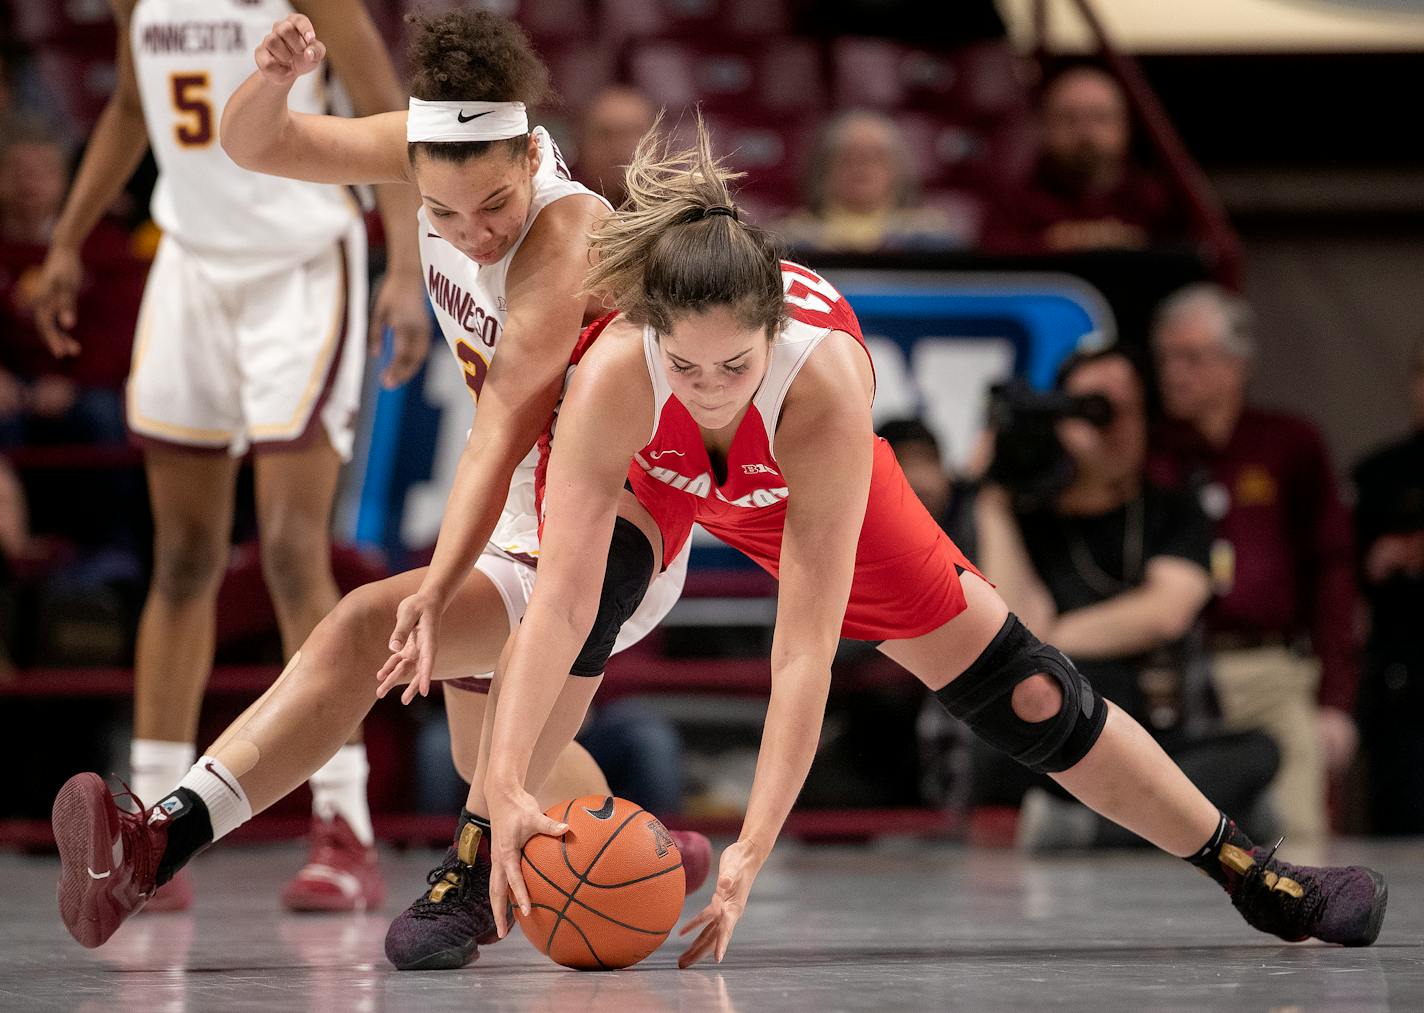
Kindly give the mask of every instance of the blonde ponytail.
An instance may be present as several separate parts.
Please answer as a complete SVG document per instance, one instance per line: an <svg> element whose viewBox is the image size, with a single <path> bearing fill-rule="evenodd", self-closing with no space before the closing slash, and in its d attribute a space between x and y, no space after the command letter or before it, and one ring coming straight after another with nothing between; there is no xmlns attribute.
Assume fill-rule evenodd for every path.
<svg viewBox="0 0 1424 1013"><path fill-rule="evenodd" d="M661 118L640 142L626 173L627 199L617 211L603 219L590 236L590 248L596 261L585 282L586 291L599 294L633 320L665 333L676 317L722 305L732 308L740 323L749 328L765 328L768 338L774 337L784 320L779 241L771 234L740 221L729 183L744 176L713 155L709 133L699 114L694 146L679 150L660 130Z"/></svg>

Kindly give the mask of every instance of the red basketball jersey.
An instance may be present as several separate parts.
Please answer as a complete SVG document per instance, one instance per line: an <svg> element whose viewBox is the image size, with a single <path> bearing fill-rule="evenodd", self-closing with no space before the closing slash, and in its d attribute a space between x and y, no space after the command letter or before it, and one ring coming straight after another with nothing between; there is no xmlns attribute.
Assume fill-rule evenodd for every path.
<svg viewBox="0 0 1424 1013"><path fill-rule="evenodd" d="M695 522L772 573L778 575L788 489L775 459L775 430L784 400L802 366L828 334L843 330L865 346L857 318L846 300L830 283L803 266L783 261L782 270L789 322L773 343L767 372L735 434L727 455L725 479L719 483L696 421L673 393L659 359L656 332L645 327L644 350L655 397L653 438L635 455L627 478L636 496L657 521L664 540L664 559L673 559L685 543ZM855 579L843 629L846 636L864 639L901 639L931 632L965 607L956 569L974 570L912 493L887 443L876 440L871 488L857 550ZM591 324L581 337L572 360L576 364L613 317ZM540 444L547 460L547 436Z"/></svg>

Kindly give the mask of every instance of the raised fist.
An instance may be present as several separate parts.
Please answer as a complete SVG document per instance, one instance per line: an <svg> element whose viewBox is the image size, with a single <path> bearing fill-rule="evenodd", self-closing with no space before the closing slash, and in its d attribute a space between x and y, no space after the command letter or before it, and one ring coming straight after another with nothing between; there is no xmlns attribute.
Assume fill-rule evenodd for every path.
<svg viewBox="0 0 1424 1013"><path fill-rule="evenodd" d="M295 13L274 24L272 30L255 50L255 58L259 71L265 79L274 84L288 86L298 77L315 69L325 57L326 47L316 36L312 23L305 15Z"/></svg>

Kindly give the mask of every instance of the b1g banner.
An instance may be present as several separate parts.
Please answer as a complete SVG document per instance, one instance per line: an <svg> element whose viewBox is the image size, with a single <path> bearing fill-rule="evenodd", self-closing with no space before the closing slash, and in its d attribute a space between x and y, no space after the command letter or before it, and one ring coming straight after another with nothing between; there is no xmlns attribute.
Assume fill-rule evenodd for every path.
<svg viewBox="0 0 1424 1013"><path fill-rule="evenodd" d="M1116 330L1112 312L1100 292L1079 278L1067 274L830 270L823 274L855 308L875 364L877 387L874 417L877 425L895 417L920 416L940 437L950 468L964 464L983 430L987 387L1014 374L1024 377L1037 388L1049 387L1058 364L1083 343L1112 341ZM436 334L425 366L405 387L391 392L375 387L373 367L363 410L363 428L339 515L344 537L385 551L396 565L434 542L473 413L464 373Z"/></svg>

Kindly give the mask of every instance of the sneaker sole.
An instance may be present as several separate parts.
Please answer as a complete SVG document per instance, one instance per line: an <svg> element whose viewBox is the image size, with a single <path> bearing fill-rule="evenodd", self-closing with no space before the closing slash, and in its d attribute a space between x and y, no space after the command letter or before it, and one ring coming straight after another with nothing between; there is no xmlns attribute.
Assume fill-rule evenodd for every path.
<svg viewBox="0 0 1424 1013"><path fill-rule="evenodd" d="M1373 910L1362 937L1344 944L1350 946L1368 946L1375 942L1381 930L1386 910L1388 898L1388 888L1383 876L1373 870L1369 870L1375 886L1375 898Z"/></svg>
<svg viewBox="0 0 1424 1013"><path fill-rule="evenodd" d="M52 809L52 829L61 859L61 872L57 890L58 905L62 921L74 939L86 948L96 948L112 936L126 916L109 896L109 877L114 873L112 851L113 834L109 825L108 807L112 804L107 786L98 774L84 773L73 777L60 789ZM98 878L91 870L97 869L109 870Z"/></svg>
<svg viewBox="0 0 1424 1013"><path fill-rule="evenodd" d="M404 964L392 964L400 971L459 970L478 960L478 944L472 943L465 946L452 947L432 953L416 961Z"/></svg>

